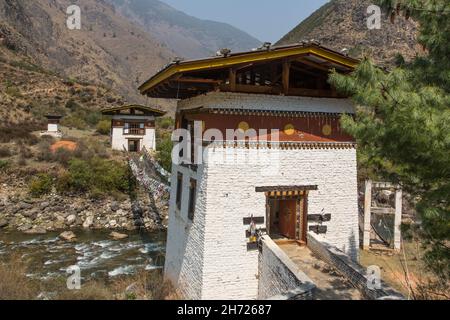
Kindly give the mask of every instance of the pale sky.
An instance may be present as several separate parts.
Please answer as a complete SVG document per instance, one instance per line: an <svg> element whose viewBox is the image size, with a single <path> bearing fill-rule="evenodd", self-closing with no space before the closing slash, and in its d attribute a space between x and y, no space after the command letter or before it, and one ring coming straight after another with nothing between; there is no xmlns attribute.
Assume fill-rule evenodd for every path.
<svg viewBox="0 0 450 320"><path fill-rule="evenodd" d="M261 41L268 41L274 43L317 9L329 0L161 0L175 8L198 18L218 21L228 23L248 33Z"/></svg>

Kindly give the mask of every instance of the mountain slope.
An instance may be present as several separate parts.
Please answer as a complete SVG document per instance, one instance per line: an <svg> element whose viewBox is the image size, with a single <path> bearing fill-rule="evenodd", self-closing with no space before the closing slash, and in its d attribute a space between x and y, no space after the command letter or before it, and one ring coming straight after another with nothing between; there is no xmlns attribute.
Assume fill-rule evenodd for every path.
<svg viewBox="0 0 450 320"><path fill-rule="evenodd" d="M395 59L397 53L401 53L408 61L418 55L423 51L416 41L418 26L416 22L397 16L395 23L391 23L386 13L382 13L381 30L369 30L367 26L367 8L374 2L369 0L331 0L302 22L276 44L287 44L314 39L323 45L339 51L347 49L349 55L358 58L365 54L371 56L379 65L391 65Z"/></svg>
<svg viewBox="0 0 450 320"><path fill-rule="evenodd" d="M67 14L65 9L74 2L67 0L1 0L0 5L0 39L0 45L14 52L28 56L37 65L67 77L72 77L85 82L92 82L109 87L121 93L130 101L138 101L143 99L136 90L137 86L151 73L156 71L175 55L157 40L116 13L113 7L102 0L80 0L76 2L81 8L82 30L69 30L66 25Z"/></svg>
<svg viewBox="0 0 450 320"><path fill-rule="evenodd" d="M235 51L240 51L254 48L260 46L261 42L244 32L228 24L195 18L175 9L168 5L158 0L106 0L115 5L121 14L140 25L157 37L160 41L164 43L180 57L189 58L198 58L212 55L220 48L229 48Z"/></svg>

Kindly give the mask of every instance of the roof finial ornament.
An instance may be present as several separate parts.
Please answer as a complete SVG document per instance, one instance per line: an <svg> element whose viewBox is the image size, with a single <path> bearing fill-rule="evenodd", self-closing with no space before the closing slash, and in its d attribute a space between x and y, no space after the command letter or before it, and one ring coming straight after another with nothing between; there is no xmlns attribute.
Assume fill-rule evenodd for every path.
<svg viewBox="0 0 450 320"><path fill-rule="evenodd" d="M216 54L216 56L220 56L227 57L231 54L231 49L227 48L223 48L219 50Z"/></svg>
<svg viewBox="0 0 450 320"><path fill-rule="evenodd" d="M262 46L262 48L267 50L268 52L271 48L272 44L271 42L264 42Z"/></svg>
<svg viewBox="0 0 450 320"><path fill-rule="evenodd" d="M172 63L179 64L183 59L181 57L177 57L177 56L173 58Z"/></svg>

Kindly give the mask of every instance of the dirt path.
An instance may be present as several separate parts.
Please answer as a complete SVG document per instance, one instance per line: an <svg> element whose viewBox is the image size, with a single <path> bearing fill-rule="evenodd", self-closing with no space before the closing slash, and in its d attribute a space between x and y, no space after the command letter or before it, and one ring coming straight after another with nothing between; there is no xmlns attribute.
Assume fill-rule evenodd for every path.
<svg viewBox="0 0 450 320"><path fill-rule="evenodd" d="M317 287L315 292L314 299L317 300L359 300L363 299L360 291L355 288L343 277L327 264L315 257L307 247L302 247L296 244L279 244L280 248L290 257L293 262L297 264L302 271L314 282Z"/></svg>

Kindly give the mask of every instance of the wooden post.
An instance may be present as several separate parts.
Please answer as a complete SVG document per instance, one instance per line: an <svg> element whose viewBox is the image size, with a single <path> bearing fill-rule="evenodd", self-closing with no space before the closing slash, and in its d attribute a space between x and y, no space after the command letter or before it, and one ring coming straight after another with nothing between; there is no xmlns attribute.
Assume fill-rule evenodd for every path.
<svg viewBox="0 0 450 320"><path fill-rule="evenodd" d="M371 227L371 211L372 185L372 181L370 180L366 180L365 184L364 205L364 219L363 240L363 250L369 250L370 245Z"/></svg>
<svg viewBox="0 0 450 320"><path fill-rule="evenodd" d="M236 70L232 68L230 68L229 72L229 76L230 90L231 92L235 92L236 90Z"/></svg>
<svg viewBox="0 0 450 320"><path fill-rule="evenodd" d="M288 60L284 60L283 62L282 79L283 89L283 93L286 95L288 95L289 91L289 86L290 86L289 82L290 76L290 63Z"/></svg>
<svg viewBox="0 0 450 320"><path fill-rule="evenodd" d="M395 208L394 229L394 249L396 250L400 250L401 248L401 231L400 226L401 228L402 210L402 190L401 188L397 188L395 194Z"/></svg>

